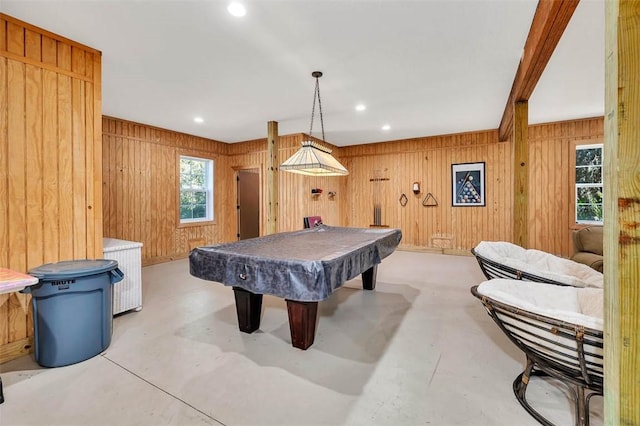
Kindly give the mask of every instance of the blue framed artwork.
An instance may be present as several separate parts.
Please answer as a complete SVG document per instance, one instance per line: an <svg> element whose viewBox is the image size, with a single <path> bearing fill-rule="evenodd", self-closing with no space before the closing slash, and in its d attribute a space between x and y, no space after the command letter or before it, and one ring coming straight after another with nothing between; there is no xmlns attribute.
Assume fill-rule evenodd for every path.
<svg viewBox="0 0 640 426"><path fill-rule="evenodd" d="M470 207L485 206L485 162L452 164L452 206Z"/></svg>

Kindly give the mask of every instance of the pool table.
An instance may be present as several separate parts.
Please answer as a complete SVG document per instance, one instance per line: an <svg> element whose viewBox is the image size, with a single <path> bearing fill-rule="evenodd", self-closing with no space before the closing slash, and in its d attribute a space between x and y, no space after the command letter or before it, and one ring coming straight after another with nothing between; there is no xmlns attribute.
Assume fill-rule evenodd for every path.
<svg viewBox="0 0 640 426"><path fill-rule="evenodd" d="M377 265L395 250L403 236L399 229L361 228L335 227L323 225L313 228L290 232L284 232L235 242L195 248L189 257L191 275L203 279L217 282L233 287L240 332L252 333L259 328L263 293L286 299L292 343L294 347L305 350L313 344L315 333L318 302L327 298L347 281L361 274L364 290L375 290Z"/></svg>

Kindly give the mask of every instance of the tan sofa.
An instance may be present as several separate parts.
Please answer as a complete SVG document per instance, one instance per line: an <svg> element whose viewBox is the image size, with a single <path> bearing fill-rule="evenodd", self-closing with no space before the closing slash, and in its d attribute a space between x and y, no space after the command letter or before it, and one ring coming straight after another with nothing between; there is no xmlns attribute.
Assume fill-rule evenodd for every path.
<svg viewBox="0 0 640 426"><path fill-rule="evenodd" d="M571 257L572 260L585 264L603 273L603 226L590 226L574 231L573 235L574 253Z"/></svg>

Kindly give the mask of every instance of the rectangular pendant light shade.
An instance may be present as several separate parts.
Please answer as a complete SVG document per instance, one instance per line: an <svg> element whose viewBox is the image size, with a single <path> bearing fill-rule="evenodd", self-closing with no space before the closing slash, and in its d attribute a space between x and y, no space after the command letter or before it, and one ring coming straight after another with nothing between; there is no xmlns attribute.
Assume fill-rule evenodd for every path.
<svg viewBox="0 0 640 426"><path fill-rule="evenodd" d="M304 141L301 148L292 156L280 165L280 170L311 176L341 176L349 174L348 170L336 159L331 154L331 150L311 141Z"/></svg>

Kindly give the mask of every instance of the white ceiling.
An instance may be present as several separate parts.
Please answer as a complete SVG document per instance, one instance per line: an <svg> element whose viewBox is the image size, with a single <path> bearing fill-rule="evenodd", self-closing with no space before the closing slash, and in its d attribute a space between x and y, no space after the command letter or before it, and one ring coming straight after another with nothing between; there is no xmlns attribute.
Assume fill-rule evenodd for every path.
<svg viewBox="0 0 640 426"><path fill-rule="evenodd" d="M537 3L530 0L405 1L401 0L244 0L248 12L244 18L234 18L226 12L228 0L138 1L100 0L68 1L0 0L2 12L103 51L103 114L226 142L236 142L266 137L267 121L278 121L280 134L308 132L315 84L311 71L323 70L320 86L327 141L339 146L498 128ZM530 123L544 122L604 115L604 1L581 1L529 104ZM365 112L356 112L354 108L359 101L368 105ZM313 135L320 137L320 122L315 121ZM193 123L194 116L204 117L204 124ZM382 124L390 124L391 130L381 131Z"/></svg>

